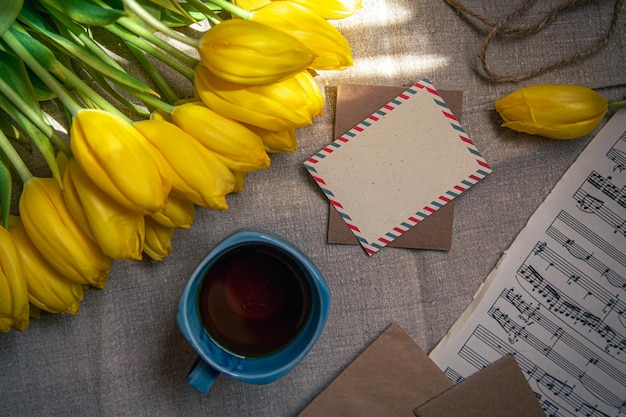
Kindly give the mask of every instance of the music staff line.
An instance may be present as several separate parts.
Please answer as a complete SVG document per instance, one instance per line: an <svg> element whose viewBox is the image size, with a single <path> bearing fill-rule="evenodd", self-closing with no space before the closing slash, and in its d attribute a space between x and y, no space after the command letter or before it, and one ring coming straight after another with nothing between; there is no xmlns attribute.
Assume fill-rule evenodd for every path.
<svg viewBox="0 0 626 417"><path fill-rule="evenodd" d="M620 411L626 412L626 404L624 400L609 390L600 382L566 358L526 329L526 327L519 324L506 313L502 312L498 307L490 307L488 313L516 343L522 341L550 360L561 369L572 376L577 380L591 393L602 402Z"/></svg>
<svg viewBox="0 0 626 417"><path fill-rule="evenodd" d="M602 262L592 253L587 251L573 240L552 225L546 230L546 234L554 239L558 243L562 245L574 258L585 262L604 277L611 285L626 291L626 278L620 275Z"/></svg>
<svg viewBox="0 0 626 417"><path fill-rule="evenodd" d="M465 358L465 350L474 339L493 350L500 355L513 354L522 370L528 375L528 378L534 380L538 385L547 389L558 401L558 405L567 412L572 414L583 411L583 415L598 417L612 417L598 409L598 407L590 404L576 392L576 388L556 378L544 370L527 357L515 349L509 344L501 339L487 328L481 324L476 327L459 352L459 356Z"/></svg>
<svg viewBox="0 0 626 417"><path fill-rule="evenodd" d="M586 180L588 182L599 190L605 195L609 197L610 199L615 201L624 208L626 208L626 185L620 188L611 182L612 177L605 177L600 174L594 170L589 175Z"/></svg>
<svg viewBox="0 0 626 417"><path fill-rule="evenodd" d="M608 315L612 310L621 316L626 314L626 304L615 295L611 293L604 287L572 265L563 258L556 252L549 247L546 242L538 242L533 249L533 254L545 260L549 265L549 267L553 267L566 276L569 282L574 282L580 287L586 291L588 295L591 295L600 301L604 305L603 309Z"/></svg>
<svg viewBox="0 0 626 417"><path fill-rule="evenodd" d="M625 152L617 148L621 145L620 141L626 142L626 130L609 150L606 155L614 164L613 171L617 171L622 172L626 167L626 152Z"/></svg>
<svg viewBox="0 0 626 417"><path fill-rule="evenodd" d="M626 387L626 375L615 367L610 363L594 354L592 350L587 347L560 326L551 321L546 315L540 312L539 306L535 307L524 300L522 294L515 292L513 288L509 288L502 291L499 298L512 305L522 316L526 316L555 337L549 349L553 349L557 342L562 342L574 351L589 365L593 365L621 385Z"/></svg>
<svg viewBox="0 0 626 417"><path fill-rule="evenodd" d="M581 188L578 188L572 197L576 200L577 206L580 210L586 213L594 214L606 223L613 229L615 233L619 232L626 238L626 220L605 206L604 201L593 196Z"/></svg>
<svg viewBox="0 0 626 417"><path fill-rule="evenodd" d="M626 254L621 250L616 249L616 248L564 210L563 210L557 215L556 219L562 222L588 241L601 250L626 268Z"/></svg>

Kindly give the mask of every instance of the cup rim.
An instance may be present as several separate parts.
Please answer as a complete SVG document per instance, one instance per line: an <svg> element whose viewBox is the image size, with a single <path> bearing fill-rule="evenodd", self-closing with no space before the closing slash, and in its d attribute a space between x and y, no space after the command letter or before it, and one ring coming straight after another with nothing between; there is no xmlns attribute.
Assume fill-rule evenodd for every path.
<svg viewBox="0 0 626 417"><path fill-rule="evenodd" d="M330 291L320 272L310 259L296 246L280 236L264 230L247 228L235 231L212 249L202 260L192 273L184 288L179 303L177 314L177 322L184 336L199 356L203 360L221 373L246 382L265 383L278 379L294 367L306 356L318 339L325 325L330 307ZM203 275L218 258L235 248L251 243L259 243L269 245L287 253L303 269L311 287L312 303L305 325L286 347L264 356L247 358L228 351L210 338L201 321L197 301Z"/></svg>

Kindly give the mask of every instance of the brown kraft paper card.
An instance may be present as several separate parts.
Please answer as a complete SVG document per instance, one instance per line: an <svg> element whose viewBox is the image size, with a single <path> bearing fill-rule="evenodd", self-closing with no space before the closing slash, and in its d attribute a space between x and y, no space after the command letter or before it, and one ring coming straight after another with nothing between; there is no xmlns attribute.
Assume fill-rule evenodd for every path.
<svg viewBox="0 0 626 417"><path fill-rule="evenodd" d="M415 408L414 413L416 417L545 417L545 413L536 398L521 369L512 355L506 355L485 368L424 404Z"/></svg>

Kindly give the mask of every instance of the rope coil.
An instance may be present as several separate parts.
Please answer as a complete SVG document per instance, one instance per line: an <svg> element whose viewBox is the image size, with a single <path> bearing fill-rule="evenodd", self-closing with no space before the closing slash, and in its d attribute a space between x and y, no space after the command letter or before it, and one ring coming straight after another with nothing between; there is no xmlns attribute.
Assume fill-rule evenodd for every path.
<svg viewBox="0 0 626 417"><path fill-rule="evenodd" d="M536 34L545 28L561 14L567 10L590 1L591 0L569 0L559 5L540 21L529 27L509 27L509 23L516 17L522 14L537 2L537 0L527 0L511 13L498 21L494 21L467 7L458 0L443 0L459 13L469 16L491 28L482 42L479 54L480 62L484 72L489 81L498 83L509 82L517 82L532 78L556 68L585 58L597 52L607 44L618 28L620 17L626 0L616 0L611 25L603 37L593 45L571 55L548 64L539 68L517 75L503 75L492 70L487 62L487 51L494 38L499 34L521 37Z"/></svg>

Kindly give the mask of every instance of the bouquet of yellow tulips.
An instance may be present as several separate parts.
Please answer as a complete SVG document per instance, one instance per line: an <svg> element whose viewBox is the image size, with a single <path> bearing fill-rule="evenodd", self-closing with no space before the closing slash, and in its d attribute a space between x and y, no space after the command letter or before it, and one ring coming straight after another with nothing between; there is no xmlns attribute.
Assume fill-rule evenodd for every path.
<svg viewBox="0 0 626 417"><path fill-rule="evenodd" d="M296 129L310 124L322 113L323 99L313 71L345 69L353 64L349 43L328 20L349 17L361 7L361 0L236 0L185 0L5 0L0 17L0 106L4 114L0 123L0 332L27 329L30 319L41 312L77 314L86 287L104 288L114 260L140 260L144 254L157 261L170 254L175 229L192 227L196 207L218 210L228 210L226 195L242 191L247 173L270 167L270 154L297 149ZM146 72L146 81L129 74L99 42L98 33L116 36ZM57 99L67 112L68 138L59 134L41 108L41 101ZM156 59L190 81L194 97L178 97L155 65ZM34 176L19 154L34 144L50 168L49 177ZM198 40L175 29L201 21L210 24ZM22 184L17 212L11 213L11 197L16 181ZM194 53L183 52L167 41L167 37L189 46Z"/></svg>

